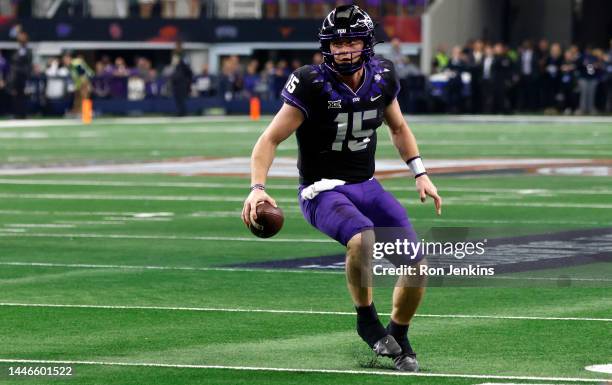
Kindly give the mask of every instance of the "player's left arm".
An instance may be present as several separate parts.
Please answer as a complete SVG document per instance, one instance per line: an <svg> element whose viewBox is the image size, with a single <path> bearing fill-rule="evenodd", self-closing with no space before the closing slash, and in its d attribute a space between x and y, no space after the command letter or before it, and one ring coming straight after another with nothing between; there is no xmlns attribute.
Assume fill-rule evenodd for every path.
<svg viewBox="0 0 612 385"><path fill-rule="evenodd" d="M418 146L415 137L404 118L396 98L384 109L384 119L390 130L392 141L394 145L398 150L401 157L405 162L416 159L419 163L420 161ZM441 215L442 200L437 191L437 189L426 173L424 169L416 175L416 187L422 202L425 202L427 195L433 198L437 214Z"/></svg>

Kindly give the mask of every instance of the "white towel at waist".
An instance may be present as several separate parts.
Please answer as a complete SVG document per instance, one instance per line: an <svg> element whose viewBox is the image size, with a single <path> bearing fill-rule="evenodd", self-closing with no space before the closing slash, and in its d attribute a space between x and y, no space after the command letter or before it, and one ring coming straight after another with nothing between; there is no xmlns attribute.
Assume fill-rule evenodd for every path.
<svg viewBox="0 0 612 385"><path fill-rule="evenodd" d="M342 180L336 179L323 179L318 181L313 184L306 187L301 191L301 197L306 200L314 199L320 192L331 190L338 186L346 184L346 182Z"/></svg>

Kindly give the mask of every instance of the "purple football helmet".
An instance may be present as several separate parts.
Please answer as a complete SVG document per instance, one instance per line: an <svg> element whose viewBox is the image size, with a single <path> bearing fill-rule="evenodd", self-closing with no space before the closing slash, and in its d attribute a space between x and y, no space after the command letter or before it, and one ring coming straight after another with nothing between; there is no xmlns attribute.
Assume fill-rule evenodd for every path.
<svg viewBox="0 0 612 385"><path fill-rule="evenodd" d="M318 36L321 44L320 49L324 57L324 61L326 65L336 72L343 75L350 75L354 73L364 66L374 54L374 45L376 44L374 36L374 23L369 15L363 10L355 5L343 5L332 10L324 20ZM335 60L330 47L331 42L339 39L358 39L364 42L363 50L350 52L352 60L354 54L361 54L360 59L356 62L339 63Z"/></svg>

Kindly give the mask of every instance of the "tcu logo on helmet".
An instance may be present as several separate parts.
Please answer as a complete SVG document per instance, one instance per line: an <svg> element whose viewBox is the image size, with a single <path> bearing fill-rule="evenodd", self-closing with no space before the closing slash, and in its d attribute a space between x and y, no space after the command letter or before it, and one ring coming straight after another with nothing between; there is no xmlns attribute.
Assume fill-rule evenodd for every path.
<svg viewBox="0 0 612 385"><path fill-rule="evenodd" d="M360 10L359 11L363 17L363 18L358 19L355 23L351 25L351 28L362 27L364 27L368 29L374 29L374 25L373 21L370 16L366 13Z"/></svg>

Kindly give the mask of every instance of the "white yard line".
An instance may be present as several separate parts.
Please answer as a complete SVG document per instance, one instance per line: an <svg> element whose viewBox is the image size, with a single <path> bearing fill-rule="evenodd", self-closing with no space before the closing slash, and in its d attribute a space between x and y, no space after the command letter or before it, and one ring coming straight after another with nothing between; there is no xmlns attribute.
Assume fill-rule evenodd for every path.
<svg viewBox="0 0 612 385"><path fill-rule="evenodd" d="M9 199L32 199L55 200L93 200L126 201L173 201L177 202L188 201L223 202L244 202L245 196L230 196L200 195L196 196L156 195L117 195L89 194L24 194L1 193L0 198ZM484 203L489 206L508 207L534 207L567 208L612 209L612 204L600 203L575 203L515 202L491 202L489 198L476 199L474 198L467 199L459 198L446 198L444 202L456 205L466 206L481 205ZM297 198L276 198L276 201L282 203L297 203ZM416 199L400 199L399 201L404 204L415 204Z"/></svg>
<svg viewBox="0 0 612 385"><path fill-rule="evenodd" d="M73 224L30 224L8 223L10 224L5 224L4 226L12 228L73 228L76 226Z"/></svg>
<svg viewBox="0 0 612 385"><path fill-rule="evenodd" d="M138 212L117 212L95 211L59 211L21 210L0 210L0 215L51 215L55 216L59 215L72 216L132 216L142 214Z"/></svg>
<svg viewBox="0 0 612 385"><path fill-rule="evenodd" d="M244 202L245 196L236 197L226 196L208 196L204 195L194 196L173 196L151 195L114 195L92 194L19 194L1 193L0 198L27 199L62 200L91 200L130 201L174 201L178 202L185 201L227 202ZM293 203L297 202L297 194L295 198L277 198L275 201L285 203Z"/></svg>
<svg viewBox="0 0 612 385"><path fill-rule="evenodd" d="M240 122L251 122L248 117L239 117L221 116L215 117L212 116L208 117L193 117L177 118L163 117L105 118L95 120L93 126L104 125L132 125L155 124L169 124L176 125L198 123L217 123ZM12 120L0 121L0 128L48 127L69 126L80 126L85 127L79 120L73 119L30 119L26 120ZM266 120L262 120L262 125L266 125Z"/></svg>
<svg viewBox="0 0 612 385"><path fill-rule="evenodd" d="M218 183L196 182L135 182L103 180L37 179L20 179L0 178L0 184L11 185L34 185L77 186L104 187L158 187L181 188L206 189L246 189L248 183ZM441 187L439 191L452 192L485 193L501 194L502 193L522 195L556 195L560 194L577 195L612 195L612 189L600 189L596 188L588 189L521 189L499 188L445 187ZM292 190L297 191L297 182L294 184L270 184L268 187L272 190ZM402 187L396 186L390 186L384 188L389 191L401 191L412 192L413 188L407 185Z"/></svg>
<svg viewBox="0 0 612 385"><path fill-rule="evenodd" d="M612 364L600 364L596 365L591 365L584 368L589 371L601 373L612 374Z"/></svg>
<svg viewBox="0 0 612 385"><path fill-rule="evenodd" d="M124 225L125 223L124 221L120 220L115 220L111 221L109 220L91 221L63 220L59 220L55 222L61 224L78 225L76 226L85 225Z"/></svg>
<svg viewBox="0 0 612 385"><path fill-rule="evenodd" d="M444 201L453 205L469 206L480 205L503 207L531 207L562 208L604 209L612 209L612 204L598 203L589 204L587 203L564 203L526 202L492 202L487 199L474 199L448 198ZM413 204L415 200L400 200L401 203L408 204Z"/></svg>
<svg viewBox="0 0 612 385"><path fill-rule="evenodd" d="M530 115L497 116L485 115L409 115L405 115L405 119L409 122L430 123L440 124L447 123L500 123L516 125L532 123L555 124L567 125L591 123L612 124L612 118L608 117L570 116L552 116Z"/></svg>
<svg viewBox="0 0 612 385"><path fill-rule="evenodd" d="M570 385L568 384L557 384L559 383L554 384L548 383L550 384L538 383L530 383L532 384L524 383L508 383L504 382L502 383L494 382L496 383L489 382L485 382L487 383L473 384L476 385Z"/></svg>
<svg viewBox="0 0 612 385"><path fill-rule="evenodd" d="M0 262L0 265L9 266L44 267L77 268L110 269L141 270L155 270L196 271L212 271L235 272L281 273L318 274L344 275L344 271L336 271L299 269L269 269L230 267L202 267L180 266L161 266L139 265L94 264L76 264L58 263L36 262Z"/></svg>
<svg viewBox="0 0 612 385"><path fill-rule="evenodd" d="M0 362L6 363L29 364L74 365L117 366L140 367L171 368L190 369L217 369L241 371L259 371L305 373L331 374L368 375L376 375L418 377L455 378L486 379L513 380L544 381L562 381L595 383L608 381L608 379L589 378L577 377L549 377L527 376L514 376L475 374L435 373L410 373L388 370L389 371L377 370L358 370L324 369L292 368L270 367L236 366L216 365L176 364L138 362L87 361L75 360L44 360L22 359L11 359L3 358Z"/></svg>
<svg viewBox="0 0 612 385"><path fill-rule="evenodd" d="M72 304L49 304L0 302L0 306L11 307L30 307L53 308L74 308L97 309L126 310L152 310L175 311L208 312L251 313L286 314L317 315L331 315L354 316L354 312L330 311L298 310L276 309L257 309L235 308L196 307L156 306L113 305L94 305ZM612 322L612 318L567 317L514 316L445 314L416 314L417 317L436 318L467 319L485 319L508 320L560 321ZM391 313L379 313L380 315L389 316Z"/></svg>
<svg viewBox="0 0 612 385"><path fill-rule="evenodd" d="M282 243L287 242L294 243L298 242L309 243L336 243L336 241L331 239L301 238L276 238L262 239L254 236L250 237L234 237L212 236L177 236L140 234L142 235L112 234L74 233L68 233L64 234L60 233L55 234L51 233L28 233L26 234L0 234L0 237L30 237L43 238L47 237L54 238L83 238L106 239L143 239L166 240L181 240L204 241L233 241L256 242L275 242Z"/></svg>
<svg viewBox="0 0 612 385"><path fill-rule="evenodd" d="M585 225L607 225L611 223L610 221L590 221L554 219L548 220L512 219L459 219L432 217L419 217L411 216L411 221L423 221L439 223L470 223L493 224L554 224ZM141 214L134 212L104 212L72 211L56 211L0 210L0 215L21 215L44 216L50 215L57 216L91 216L114 217L120 218L124 221L126 216L131 217ZM240 218L241 211L221 210L211 210L180 214L177 216L186 215L190 217L205 218ZM296 214L301 218L301 211L297 205L281 207L285 214ZM96 222L92 221L55 221L58 223L79 224L81 222L88 224L104 224L105 221ZM112 220L108 224L114 223Z"/></svg>
<svg viewBox="0 0 612 385"><path fill-rule="evenodd" d="M34 127L39 128L46 127L69 126L79 126L83 124L75 120L62 120L40 119L30 119L28 120L12 120L0 121L0 128L32 128Z"/></svg>
<svg viewBox="0 0 612 385"><path fill-rule="evenodd" d="M405 115L405 119L410 123L454 124L483 123L494 123L507 124L515 126L525 124L557 124L562 126L570 126L584 124L612 124L612 118L601 116L556 116L522 115L502 116L478 115ZM260 124L266 126L273 116L264 115L259 122L254 122L246 116L210 116L188 117L141 117L103 118L95 119L93 125L119 125L168 124L176 125L198 123L229 123L236 122ZM30 119L26 120L12 120L0 121L0 128L11 127L42 127L65 126L82 126L81 122L75 119Z"/></svg>
<svg viewBox="0 0 612 385"><path fill-rule="evenodd" d="M559 141L524 141L516 140L513 138L508 138L504 140L422 140L418 140L418 145L439 146L448 146L453 147L457 146L466 147L506 147L510 145L523 147L556 146L583 146L606 145L610 145L612 143L605 141L591 141L579 140L563 142ZM393 142L385 140L377 143L384 145L393 145Z"/></svg>
<svg viewBox="0 0 612 385"><path fill-rule="evenodd" d="M432 218L416 217L410 217L414 221L427 221L447 223L470 223L493 224L518 224L522 225L527 224L559 224L582 225L600 225L608 223L612 224L610 221L584 221L562 220L537 220L519 219L513 220L491 219L453 219L433 217Z"/></svg>

